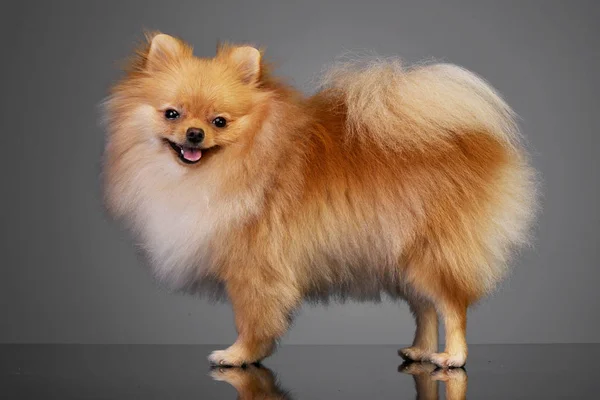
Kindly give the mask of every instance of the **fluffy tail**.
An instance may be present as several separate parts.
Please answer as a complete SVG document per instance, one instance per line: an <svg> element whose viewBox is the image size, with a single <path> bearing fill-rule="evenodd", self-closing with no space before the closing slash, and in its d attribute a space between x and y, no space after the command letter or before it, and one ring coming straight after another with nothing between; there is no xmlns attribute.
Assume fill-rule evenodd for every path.
<svg viewBox="0 0 600 400"><path fill-rule="evenodd" d="M435 141L443 141L454 135L463 132L484 132L495 136L512 147L517 145L520 137L513 112L493 88L478 76L460 67L449 64L435 64L404 68L396 58L366 62L345 62L334 65L325 75L323 84L341 95L347 110L347 131L350 136L363 141L367 140L384 148L397 151L408 150L424 150Z"/></svg>
<svg viewBox="0 0 600 400"><path fill-rule="evenodd" d="M444 190L453 192L457 199L468 190L488 191L489 196L485 207L475 207L468 212L461 209L460 201L449 207L452 221L444 234L439 237L440 243L451 243L450 248L469 248L468 254L449 252L445 264L450 269L449 276L469 282L468 287L490 291L505 273L508 260L515 250L528 243L530 227L537 209L536 172L530 167L515 120L515 114L490 85L474 74L457 66L446 64L423 65L404 69L398 60L378 60L370 63L343 63L335 66L325 75L325 85L333 96L340 99L347 111L347 138L379 146L398 155L419 152L429 153L456 142L457 135L481 134L496 138L498 142L506 146L508 159L494 176L469 186L459 173L447 168L446 173L421 178L423 186L430 184L434 176L437 184L447 179Z"/></svg>

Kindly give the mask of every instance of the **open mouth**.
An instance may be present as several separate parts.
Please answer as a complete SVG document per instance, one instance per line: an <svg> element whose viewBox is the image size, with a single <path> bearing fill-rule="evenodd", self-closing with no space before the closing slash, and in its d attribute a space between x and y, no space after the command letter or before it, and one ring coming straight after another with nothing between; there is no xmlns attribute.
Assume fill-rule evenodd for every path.
<svg viewBox="0 0 600 400"><path fill-rule="evenodd" d="M202 149L195 147L191 147L177 144L165 138L166 143L171 147L181 161L187 164L195 164L201 159L202 155Z"/></svg>

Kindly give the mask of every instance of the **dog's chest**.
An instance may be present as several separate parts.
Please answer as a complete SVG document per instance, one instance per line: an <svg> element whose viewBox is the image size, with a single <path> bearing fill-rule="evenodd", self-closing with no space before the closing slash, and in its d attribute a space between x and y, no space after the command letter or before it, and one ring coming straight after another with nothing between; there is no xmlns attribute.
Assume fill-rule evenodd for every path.
<svg viewBox="0 0 600 400"><path fill-rule="evenodd" d="M195 280L203 278L212 266L211 245L219 232L234 230L243 223L243 220L256 211L257 201L248 201L248 196L224 197L217 181L198 179L190 180L176 179L172 176L158 188L155 184L158 175L154 175L154 184L140 187L138 202L139 206L135 214L135 223L145 252L149 258L156 276L163 282L176 289L195 283Z"/></svg>
<svg viewBox="0 0 600 400"><path fill-rule="evenodd" d="M162 280L171 285L182 286L208 268L210 263L207 252L210 241L218 224L216 210L211 208L209 193L198 193L194 198L177 187L144 199L137 215L137 223L144 250L149 257L155 273Z"/></svg>

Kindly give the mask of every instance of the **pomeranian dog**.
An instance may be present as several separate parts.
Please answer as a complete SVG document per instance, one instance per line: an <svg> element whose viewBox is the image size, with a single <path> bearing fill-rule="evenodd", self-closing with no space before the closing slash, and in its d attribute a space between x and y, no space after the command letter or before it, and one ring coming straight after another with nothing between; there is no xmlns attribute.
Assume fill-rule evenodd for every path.
<svg viewBox="0 0 600 400"><path fill-rule="evenodd" d="M450 64L421 65L407 69L394 59L336 63L325 75L321 90L309 98L272 76L260 50L250 46L220 45L214 58L197 58L188 44L169 35L156 33L135 53L122 80L112 90L105 106L108 130L104 164L105 197L109 211L128 226L150 262L157 278L175 290L201 287L203 282L216 281L224 288L234 310L238 339L229 349L213 352L208 359L216 365L239 366L260 360L272 353L303 300L334 298L369 300L382 294L406 300L417 322L413 345L398 352L405 359L429 361L442 368L463 366L467 358L466 327L467 308L494 288L505 273L510 254L526 241L535 203L535 179L510 108L486 82L469 71ZM438 353L438 316L446 331L445 351Z"/></svg>

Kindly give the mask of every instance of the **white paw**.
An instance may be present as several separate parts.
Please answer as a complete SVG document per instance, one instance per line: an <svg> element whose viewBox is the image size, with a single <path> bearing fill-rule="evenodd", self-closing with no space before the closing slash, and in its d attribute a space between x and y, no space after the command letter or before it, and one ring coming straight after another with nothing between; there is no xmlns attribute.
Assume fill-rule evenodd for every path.
<svg viewBox="0 0 600 400"><path fill-rule="evenodd" d="M414 361L427 361L432 353L419 348L414 346L403 348L398 350L398 354L405 360Z"/></svg>
<svg viewBox="0 0 600 400"><path fill-rule="evenodd" d="M466 355L462 354L451 354L443 352L444 353L434 353L429 356L429 361L441 368L456 368L464 366L466 359Z"/></svg>
<svg viewBox="0 0 600 400"><path fill-rule="evenodd" d="M208 359L210 363L216 366L238 367L246 364L247 362L235 352L228 349L226 350L222 350L214 351L209 355Z"/></svg>

